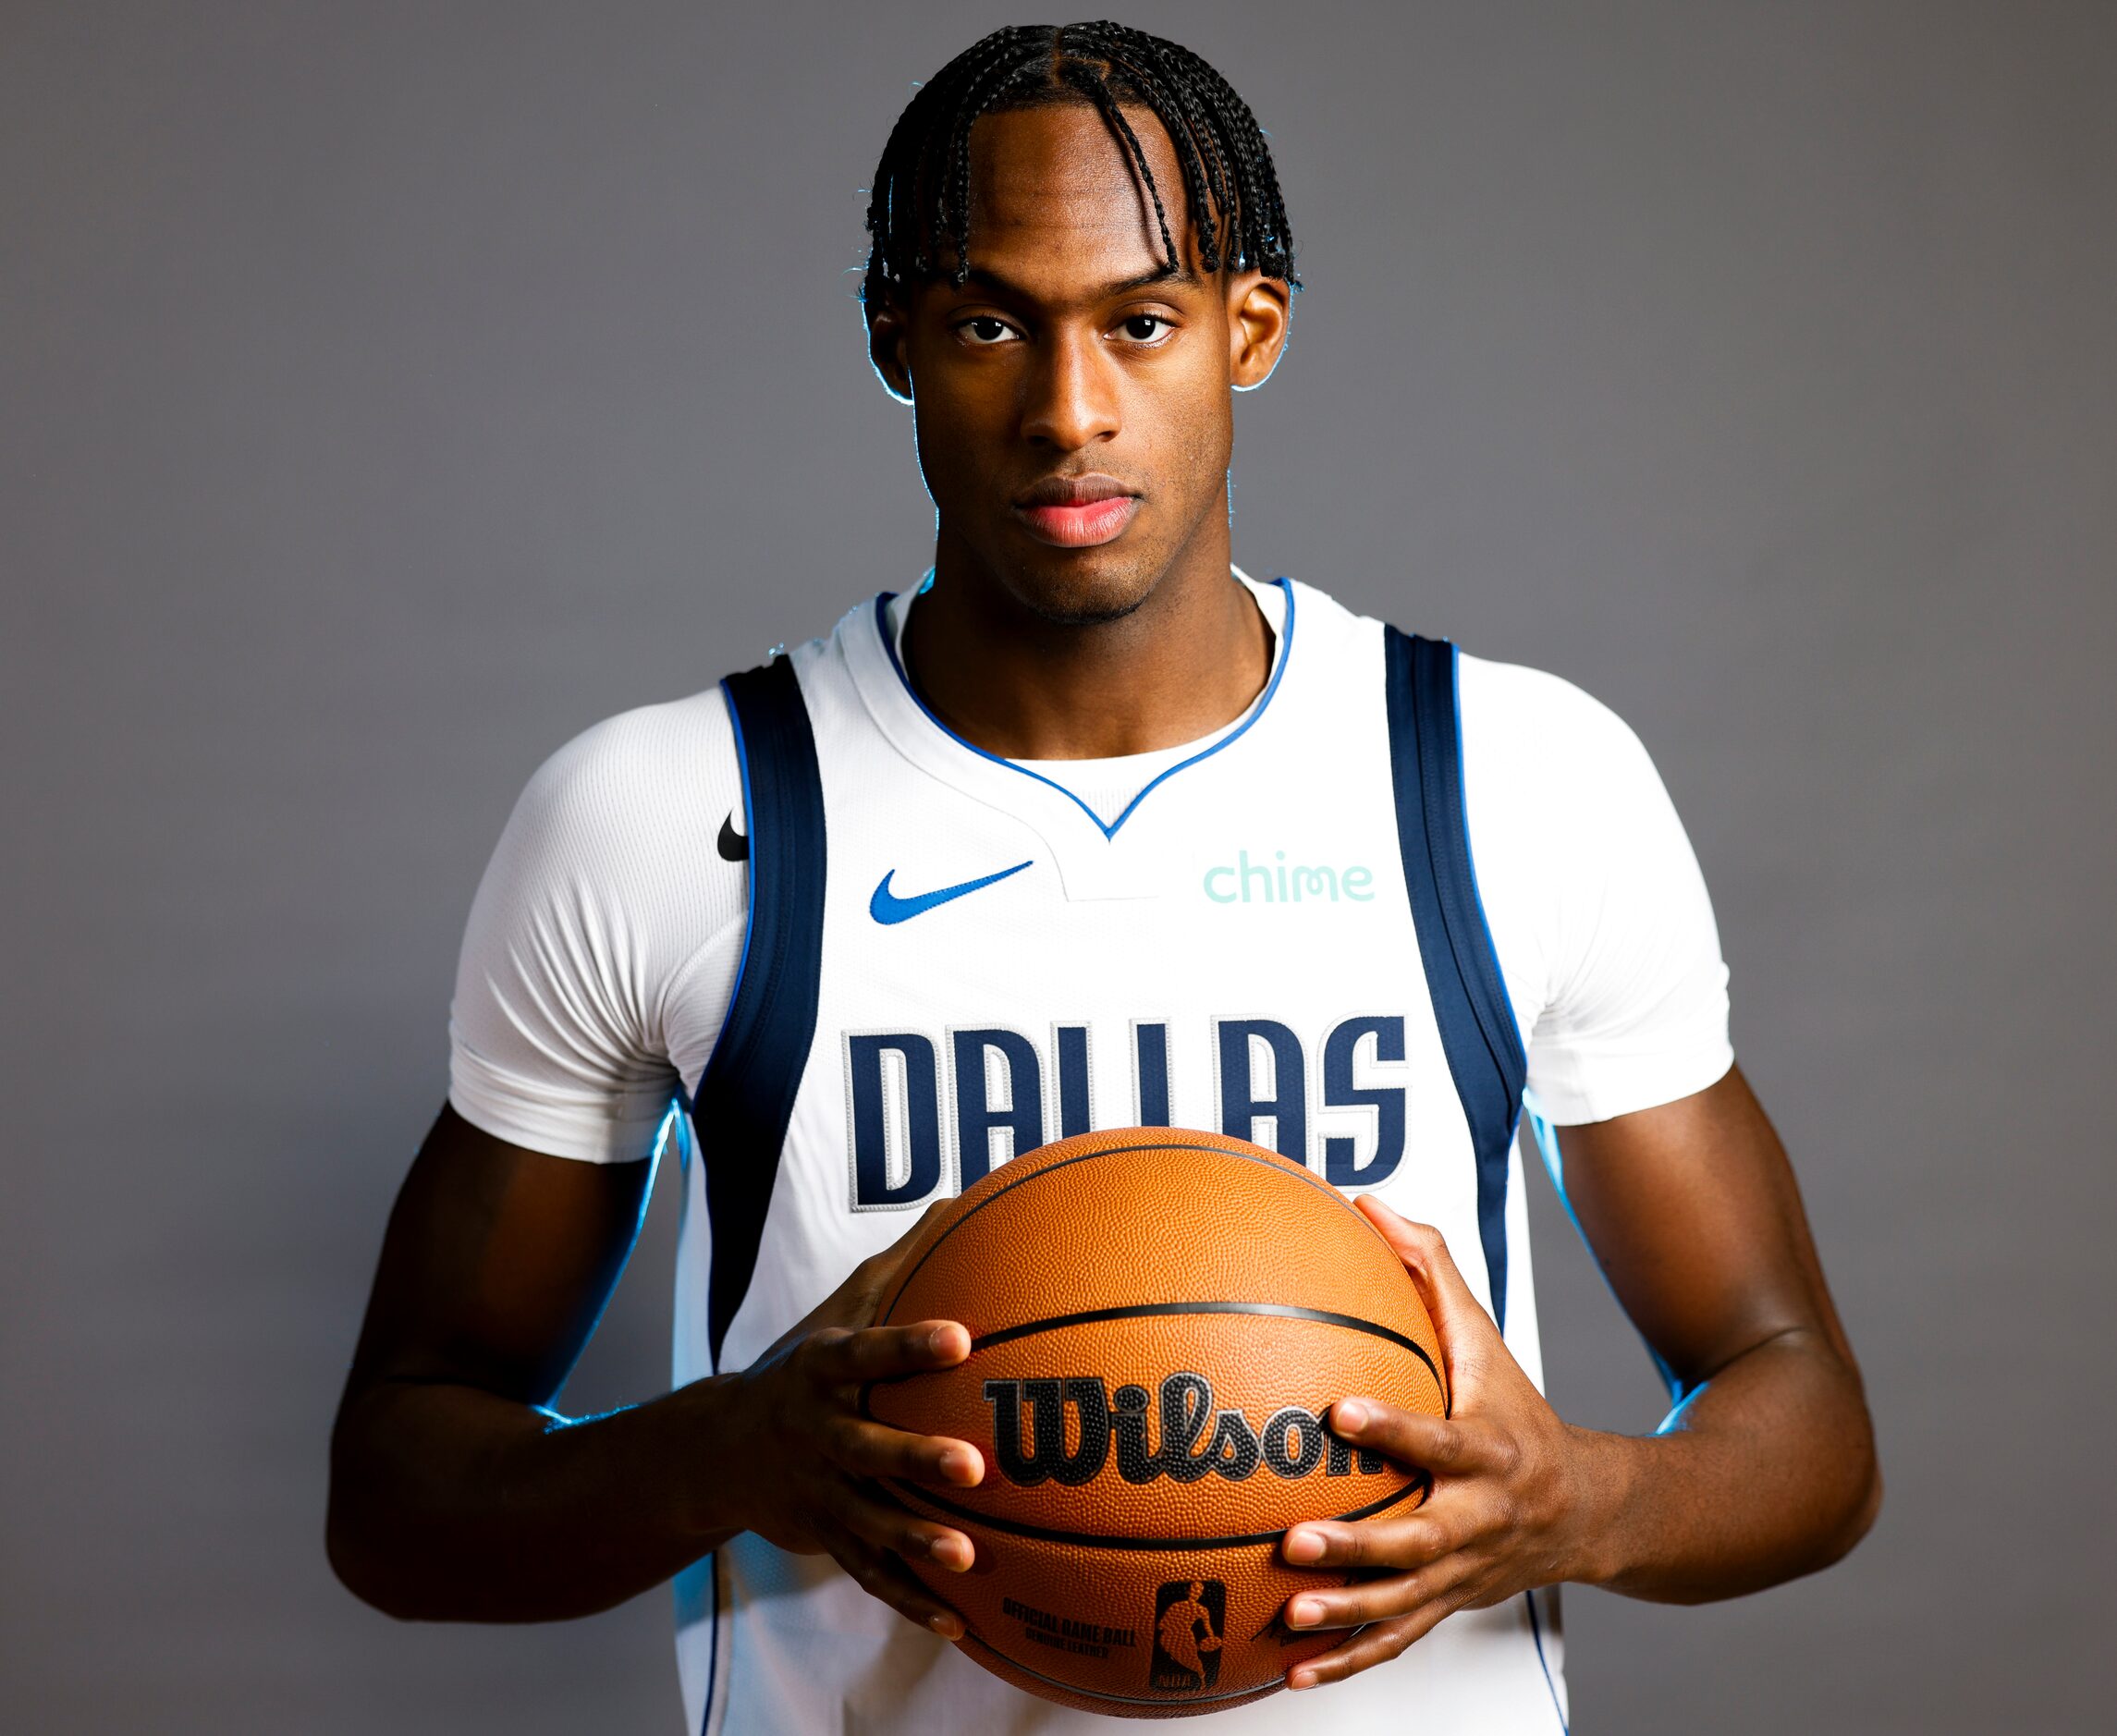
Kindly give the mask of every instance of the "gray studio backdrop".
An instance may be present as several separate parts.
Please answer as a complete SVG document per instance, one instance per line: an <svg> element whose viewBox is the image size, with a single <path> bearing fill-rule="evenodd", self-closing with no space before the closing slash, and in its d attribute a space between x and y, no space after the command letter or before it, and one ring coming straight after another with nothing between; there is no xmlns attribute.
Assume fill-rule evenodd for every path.
<svg viewBox="0 0 2117 1736"><path fill-rule="evenodd" d="M5 568L5 1192L0 1208L0 1721L19 1731L666 1731L679 1723L666 1595L557 1630L403 1628L340 1591L321 1552L325 1434L389 1199L445 1088L447 1006L459 927L488 850L536 763L597 717L696 689L924 567L930 531L908 425L863 365L852 297L866 178L912 82L1008 13L985 5L0 4L0 566ZM1705 1611L1568 1596L1576 1726L1598 1732L2065 1731L2106 1728L2111 1497L2109 1079L2117 420L2117 7L2004 4L1310 5L1135 5L1127 16L1215 57L1272 129L1306 275L1290 360L1239 416L1237 556L1420 630L1566 674L1626 714L1657 754L1707 869L1732 966L1738 1049L1793 1148L1879 1418L1891 1498L1872 1540L1829 1575ZM1649 1367L1538 1177L1535 1210L1553 1394L1573 1418L1643 1430L1660 1415ZM665 1175L644 1241L567 1402L584 1409L664 1384L673 1215ZM715 816L671 815L671 848L690 848Z"/></svg>

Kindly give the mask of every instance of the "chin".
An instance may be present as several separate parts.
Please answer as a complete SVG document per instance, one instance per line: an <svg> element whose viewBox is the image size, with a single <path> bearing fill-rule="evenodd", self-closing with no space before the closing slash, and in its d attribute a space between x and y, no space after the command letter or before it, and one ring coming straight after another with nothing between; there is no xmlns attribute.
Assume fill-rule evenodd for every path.
<svg viewBox="0 0 2117 1736"><path fill-rule="evenodd" d="M1166 569L1166 563L1120 556L1114 544L1061 556L1055 562L1037 560L1021 563L1010 577L1008 588L1020 605L1046 621L1060 626L1089 626L1116 621L1132 614L1149 600Z"/></svg>

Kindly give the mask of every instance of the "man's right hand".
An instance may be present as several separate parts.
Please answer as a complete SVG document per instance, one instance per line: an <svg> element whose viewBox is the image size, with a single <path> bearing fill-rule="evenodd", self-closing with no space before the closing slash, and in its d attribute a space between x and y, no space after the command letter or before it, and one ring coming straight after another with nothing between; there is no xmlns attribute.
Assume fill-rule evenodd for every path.
<svg viewBox="0 0 2117 1736"><path fill-rule="evenodd" d="M964 1534L910 1513L875 1485L887 1477L947 1490L976 1485L985 1469L979 1450L968 1442L893 1429L861 1414L860 1391L871 1381L955 1366L970 1354L970 1334L958 1323L929 1320L903 1326L872 1326L880 1298L921 1225L862 1265L818 1308L716 1395L729 1428L722 1446L748 1473L739 1496L742 1526L791 1553L828 1553L864 1590L915 1622L952 1641L963 1634L962 1620L903 1566L910 1559L963 1572L974 1559L972 1541Z"/></svg>
<svg viewBox="0 0 2117 1736"><path fill-rule="evenodd" d="M702 1379L663 1397L591 1418L565 1418L549 1408L593 1328L639 1226L651 1164L592 1165L515 1148L444 1110L406 1181L392 1219L335 1436L328 1544L340 1578L369 1603L404 1619L515 1621L566 1619L610 1608L667 1579L746 1529L789 1550L828 1553L866 1590L936 1632L960 1638L961 1622L911 1575L899 1557L961 1571L973 1559L968 1537L905 1512L875 1479L958 1489L981 1481L984 1461L969 1443L895 1431L859 1414L863 1383L959 1364L970 1352L963 1326L934 1321L875 1327L878 1302L919 1229L869 1261L746 1371Z"/></svg>

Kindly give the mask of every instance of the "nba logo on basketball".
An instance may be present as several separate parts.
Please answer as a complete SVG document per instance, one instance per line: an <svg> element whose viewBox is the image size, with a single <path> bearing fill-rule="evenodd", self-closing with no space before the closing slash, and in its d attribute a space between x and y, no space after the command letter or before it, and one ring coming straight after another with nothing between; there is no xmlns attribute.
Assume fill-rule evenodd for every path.
<svg viewBox="0 0 2117 1736"><path fill-rule="evenodd" d="M1150 1683L1156 1689L1177 1693L1201 1693L1215 1685L1218 1677L1221 1646L1225 1629L1226 1586L1216 1580L1188 1580L1163 1583L1156 1595Z"/></svg>

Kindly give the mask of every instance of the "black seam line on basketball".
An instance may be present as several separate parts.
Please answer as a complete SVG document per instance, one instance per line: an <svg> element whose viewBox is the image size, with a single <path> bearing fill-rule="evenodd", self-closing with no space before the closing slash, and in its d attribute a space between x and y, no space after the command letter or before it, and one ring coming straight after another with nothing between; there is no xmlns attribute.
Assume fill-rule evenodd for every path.
<svg viewBox="0 0 2117 1736"><path fill-rule="evenodd" d="M1047 1318L995 1331L972 1340L972 1352L1040 1333L1106 1321L1156 1316L1210 1314L1258 1315L1312 1322L1372 1334L1411 1351L1426 1366L1438 1387L1441 1379L1431 1357L1414 1339L1378 1324L1359 1317L1289 1304L1221 1301L1206 1301L1119 1305Z"/></svg>
<svg viewBox="0 0 2117 1736"><path fill-rule="evenodd" d="M924 1487L888 1478L890 1486L936 1509L992 1530L1033 1539L1084 1547L1131 1551L1199 1552L1250 1547L1281 1540L1291 1526L1254 1533L1203 1537L1131 1537L1068 1531L1001 1518L954 1503ZM1423 1473L1401 1489L1374 1503L1345 1512L1294 1522L1355 1522L1384 1511L1415 1493L1423 1494L1430 1485L1431 1478Z"/></svg>
<svg viewBox="0 0 2117 1736"><path fill-rule="evenodd" d="M898 1301L917 1273L946 1241L974 1216L1011 1192L1076 1164L1103 1157L1149 1151L1184 1151L1205 1152L1243 1160L1276 1171L1279 1167L1264 1157L1218 1145L1170 1140L1158 1140L1123 1146L1104 1148L1051 1163L1001 1187L964 1213L942 1233L903 1277L888 1304L877 1316L876 1325L889 1324ZM1366 1219L1334 1188L1289 1158L1279 1161L1292 1167L1287 1171L1324 1192L1329 1199L1364 1223Z"/></svg>
<svg viewBox="0 0 2117 1736"><path fill-rule="evenodd" d="M1011 1668L1071 1694L1107 1703L1171 1708L1196 1706L1266 1696L1284 1687L1283 1677L1248 1687L1212 1694L1171 1691L1156 1696L1135 1696L1112 1693L1083 1686L1037 1671L975 1633L968 1633L965 1637Z"/></svg>

